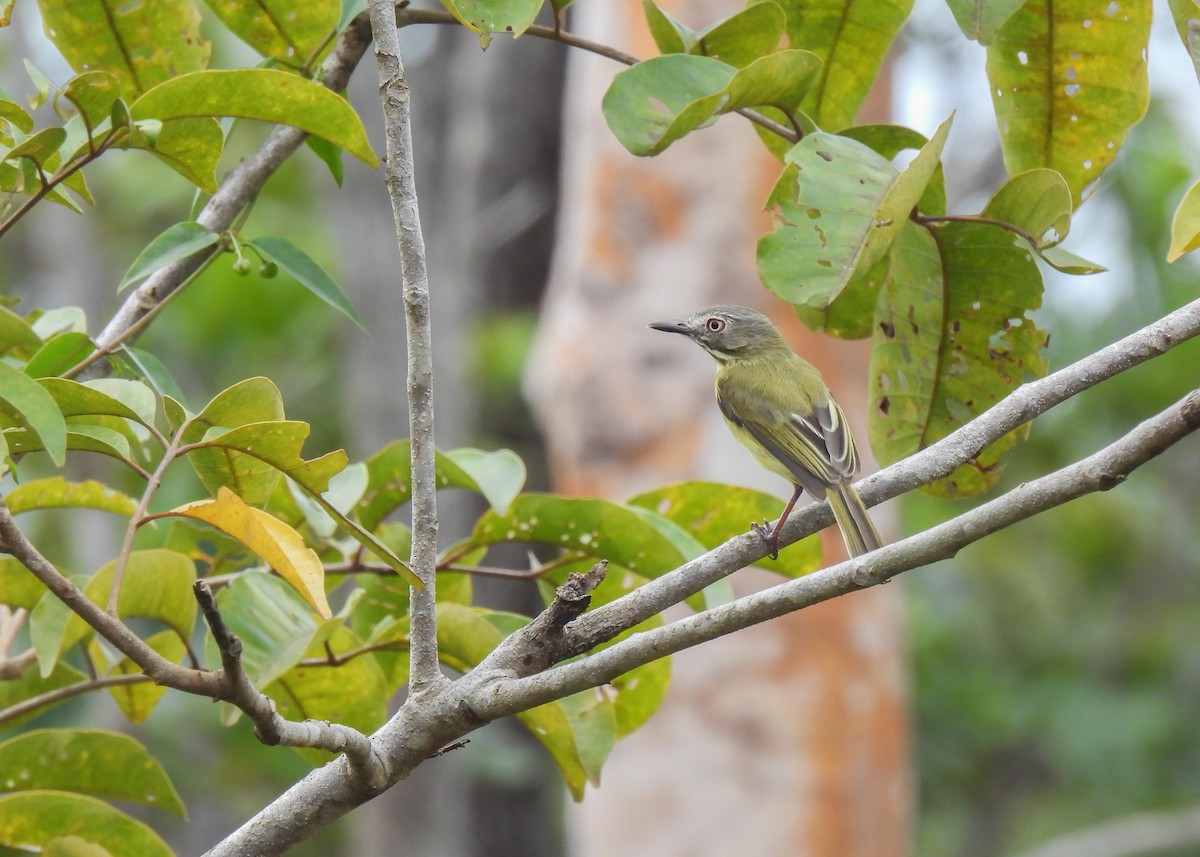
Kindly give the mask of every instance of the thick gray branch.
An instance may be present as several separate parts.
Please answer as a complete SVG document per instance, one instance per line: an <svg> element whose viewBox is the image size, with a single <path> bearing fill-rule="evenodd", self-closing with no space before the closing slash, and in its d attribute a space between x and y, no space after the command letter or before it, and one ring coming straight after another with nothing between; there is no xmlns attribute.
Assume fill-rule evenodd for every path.
<svg viewBox="0 0 1200 857"><path fill-rule="evenodd" d="M489 720L604 683L644 663L861 588L884 583L901 572L952 557L964 547L1027 518L1087 494L1117 487L1132 471L1200 428L1200 390L1195 391L1104 449L1068 467L1023 485L996 499L926 531L876 551L662 627L646 631L581 660L533 676L493 683L487 704L473 706L476 713ZM585 627L580 645L590 642L590 635ZM709 563L716 564L715 551L706 556Z"/></svg>
<svg viewBox="0 0 1200 857"><path fill-rule="evenodd" d="M937 443L861 481L857 486L867 504L872 506L948 475L1007 433L1083 391L1130 368L1151 359L1200 334L1200 300L1194 301L1132 334L1040 380L1025 384L979 417ZM585 616L572 627L582 652L678 603L736 570L761 560L768 551L762 539L751 533L733 540ZM783 529L781 544L787 545L835 523L828 505L820 502L795 511Z"/></svg>
<svg viewBox="0 0 1200 857"><path fill-rule="evenodd" d="M432 345L429 295L425 251L416 192L411 127L411 99L402 61L393 0L370 0L369 13L374 38L386 138L385 180L391 201L400 253L407 332L409 421L411 444L412 499L412 533L411 568L424 583L424 589L413 589L411 601L410 694L418 695L444 681L438 662L435 614L435 589L437 541L436 483L435 470Z"/></svg>
<svg viewBox="0 0 1200 857"><path fill-rule="evenodd" d="M954 555L964 545L1067 500L1118 485L1128 473L1200 427L1200 394L1199 390L1102 451L1070 467L1020 487L1002 497L931 530L859 558L666 626L642 633L584 659L541 673L530 673L540 665L543 645L521 631L511 636L476 670L405 705L393 720L371 738L388 764L387 783L395 783L443 747L491 720L608 681L638 665L698 643L857 589L881 583L904 570ZM378 793L353 774L343 758L311 773L209 853L209 857L280 854ZM564 627L558 620L568 617L586 600L589 580L576 580L534 624L550 629L555 658L567 653L553 640L569 637L574 626L586 623L589 613ZM711 563L721 549L706 556Z"/></svg>

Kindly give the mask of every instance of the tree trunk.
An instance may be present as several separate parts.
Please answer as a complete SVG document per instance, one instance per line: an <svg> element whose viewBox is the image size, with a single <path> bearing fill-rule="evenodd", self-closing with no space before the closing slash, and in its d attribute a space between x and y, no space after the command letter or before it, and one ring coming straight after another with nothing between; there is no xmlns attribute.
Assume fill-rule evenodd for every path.
<svg viewBox="0 0 1200 857"><path fill-rule="evenodd" d="M555 490L620 498L664 482L696 478L748 485L783 494L791 488L763 470L730 438L712 398L712 359L684 342L646 329L646 324L723 300L752 304L774 316L799 351L822 368L856 428L864 428L868 355L863 347L807 333L756 281L755 240L770 227L761 206L779 170L747 124L733 116L674 145L660 157L638 160L621 149L603 123L598 104L617 67L607 59L573 53L567 85L562 205L555 265L527 378L527 390L545 432ZM907 853L912 802L900 592L896 584L828 603L676 656L672 686L661 711L639 732L619 744L605 769L603 787L589 793L568 825L578 857L618 854L890 857ZM575 6L574 31L644 57L656 54L638 3ZM735 3L717 0L670 11L696 27L735 11ZM773 584L767 572L742 571L732 581L739 594ZM825 540L828 562L843 550L832 531Z"/></svg>

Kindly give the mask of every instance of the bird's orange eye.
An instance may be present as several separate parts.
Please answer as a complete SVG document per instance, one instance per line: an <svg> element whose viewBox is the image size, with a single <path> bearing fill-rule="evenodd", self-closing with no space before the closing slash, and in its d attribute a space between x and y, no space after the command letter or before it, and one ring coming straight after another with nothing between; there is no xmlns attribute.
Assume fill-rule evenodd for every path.
<svg viewBox="0 0 1200 857"><path fill-rule="evenodd" d="M709 331L713 333L720 333L726 328L726 323L723 319L716 317L707 319L706 326Z"/></svg>

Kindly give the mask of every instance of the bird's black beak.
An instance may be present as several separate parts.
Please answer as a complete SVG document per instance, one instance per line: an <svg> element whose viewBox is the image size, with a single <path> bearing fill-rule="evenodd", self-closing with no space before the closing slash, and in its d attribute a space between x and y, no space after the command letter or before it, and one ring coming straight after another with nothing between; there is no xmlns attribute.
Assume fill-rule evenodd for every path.
<svg viewBox="0 0 1200 857"><path fill-rule="evenodd" d="M670 321L655 322L648 325L649 328L660 331L680 334L685 335L691 335L691 329L683 320L668 320Z"/></svg>

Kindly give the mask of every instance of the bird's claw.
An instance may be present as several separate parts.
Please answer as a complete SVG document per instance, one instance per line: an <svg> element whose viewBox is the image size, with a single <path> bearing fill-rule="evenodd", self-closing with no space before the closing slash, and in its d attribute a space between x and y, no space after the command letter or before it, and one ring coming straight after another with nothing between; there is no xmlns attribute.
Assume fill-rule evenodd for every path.
<svg viewBox="0 0 1200 857"><path fill-rule="evenodd" d="M773 560L778 559L779 553L779 546L778 535L773 531L768 522L764 520L761 524L757 522L752 522L751 526L753 531L757 534L767 543L770 548L769 558Z"/></svg>

